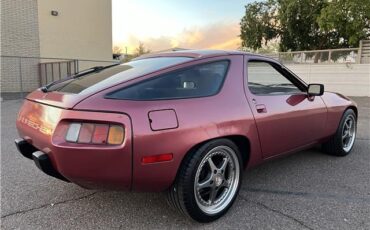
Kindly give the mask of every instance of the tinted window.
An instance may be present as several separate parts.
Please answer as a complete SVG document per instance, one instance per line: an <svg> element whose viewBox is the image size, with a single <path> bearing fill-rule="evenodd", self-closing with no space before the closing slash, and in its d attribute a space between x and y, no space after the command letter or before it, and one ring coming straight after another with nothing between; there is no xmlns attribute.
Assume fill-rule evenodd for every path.
<svg viewBox="0 0 370 230"><path fill-rule="evenodd" d="M283 75L274 67L270 64L266 62L256 62L250 61L252 62L248 62L248 86L250 90L253 94L284 94L297 93L302 91L298 88L289 80Z"/></svg>
<svg viewBox="0 0 370 230"><path fill-rule="evenodd" d="M154 100L167 99L186 98L210 96L216 94L220 89L225 78L229 63L228 61L220 61L216 62L198 65L178 71L173 72L147 80L111 93L107 95L107 98L136 100Z"/></svg>
<svg viewBox="0 0 370 230"><path fill-rule="evenodd" d="M124 81L130 80L145 74L156 71L160 69L187 61L193 59L186 57L157 57L155 58L150 58L133 61L116 66L94 73L89 74L73 79L67 79L60 83L56 84L49 88L49 91L57 91L69 93L76 93L96 91L100 90Z"/></svg>

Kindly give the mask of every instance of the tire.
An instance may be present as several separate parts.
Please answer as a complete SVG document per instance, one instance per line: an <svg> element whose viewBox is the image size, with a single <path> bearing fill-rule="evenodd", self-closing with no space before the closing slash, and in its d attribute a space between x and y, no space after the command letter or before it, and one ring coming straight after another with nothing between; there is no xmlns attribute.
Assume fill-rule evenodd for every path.
<svg viewBox="0 0 370 230"><path fill-rule="evenodd" d="M323 143L322 147L323 151L331 155L338 156L345 156L349 154L353 148L356 136L357 128L357 120L355 112L351 109L347 109L344 113L340 122L338 128L336 132L327 142ZM351 124L351 126L348 125Z"/></svg>
<svg viewBox="0 0 370 230"><path fill-rule="evenodd" d="M240 188L242 179L242 159L238 147L231 141L227 139L217 139L206 143L196 150L187 155L179 170L176 180L167 193L167 197L170 205L185 215L199 222L210 222L219 218L225 214L232 205L236 198Z"/></svg>

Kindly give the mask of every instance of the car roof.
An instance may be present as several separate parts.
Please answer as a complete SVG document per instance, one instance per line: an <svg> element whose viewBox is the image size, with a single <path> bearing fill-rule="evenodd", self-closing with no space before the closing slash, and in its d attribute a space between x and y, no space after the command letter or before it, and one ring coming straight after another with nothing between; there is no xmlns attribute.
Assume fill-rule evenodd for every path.
<svg viewBox="0 0 370 230"><path fill-rule="evenodd" d="M139 57L134 60L149 58L160 57L183 57L200 58L211 57L227 55L256 55L256 54L246 52L242 51L222 50L179 50L177 51L163 52L146 54Z"/></svg>

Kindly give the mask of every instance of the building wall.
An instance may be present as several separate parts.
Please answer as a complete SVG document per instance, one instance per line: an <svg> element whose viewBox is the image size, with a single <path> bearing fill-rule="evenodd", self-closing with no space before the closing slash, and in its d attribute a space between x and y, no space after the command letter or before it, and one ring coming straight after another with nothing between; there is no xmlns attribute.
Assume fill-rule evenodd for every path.
<svg viewBox="0 0 370 230"><path fill-rule="evenodd" d="M112 27L111 0L77 0L73 1L61 0L38 0L38 9L40 40L40 52L42 57L54 57L78 59L108 60L112 60ZM52 16L51 13L52 10L58 11L58 16Z"/></svg>
<svg viewBox="0 0 370 230"><path fill-rule="evenodd" d="M37 15L38 13L37 4L37 0L1 0L1 55L31 56L39 56L40 52L39 42L38 19Z"/></svg>
<svg viewBox="0 0 370 230"><path fill-rule="evenodd" d="M41 82L40 75L40 63L62 61L53 59L40 59L40 57L100 60L112 61L112 29L111 0L1 0L1 90L2 94L10 92L29 92L39 87ZM80 70L95 65L106 65L111 63L102 63L83 61L78 61ZM58 16L51 16L51 10L55 10L59 12ZM37 57L33 58L3 57L7 56Z"/></svg>
<svg viewBox="0 0 370 230"><path fill-rule="evenodd" d="M291 64L286 66L290 69L306 82L309 83L321 83L325 85L325 90L328 91L338 92L344 95L349 96L365 96L370 97L370 64Z"/></svg>
<svg viewBox="0 0 370 230"><path fill-rule="evenodd" d="M307 83L320 83L325 85L325 91L337 92L347 96L363 96L370 97L370 64L288 64L285 66ZM275 83L282 83L278 80L274 81L273 82L269 71L262 67L253 69L258 76L260 83L274 84Z"/></svg>
<svg viewBox="0 0 370 230"><path fill-rule="evenodd" d="M38 12L37 0L1 0L1 55L36 57L39 57L40 53L39 39L38 20L37 12ZM1 92L18 92L24 89L38 87L38 78L37 59L23 59L17 58L1 57ZM28 77L21 80L21 74ZM29 68L21 68L22 64L23 67L30 66Z"/></svg>

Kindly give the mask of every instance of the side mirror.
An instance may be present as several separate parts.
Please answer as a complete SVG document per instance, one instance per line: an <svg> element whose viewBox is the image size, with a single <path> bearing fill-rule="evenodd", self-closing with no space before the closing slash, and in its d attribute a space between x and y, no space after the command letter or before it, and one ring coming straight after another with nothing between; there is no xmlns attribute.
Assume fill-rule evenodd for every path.
<svg viewBox="0 0 370 230"><path fill-rule="evenodd" d="M324 91L324 85L322 84L309 84L308 87L307 92L309 96L319 96L323 95Z"/></svg>

